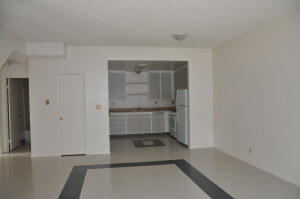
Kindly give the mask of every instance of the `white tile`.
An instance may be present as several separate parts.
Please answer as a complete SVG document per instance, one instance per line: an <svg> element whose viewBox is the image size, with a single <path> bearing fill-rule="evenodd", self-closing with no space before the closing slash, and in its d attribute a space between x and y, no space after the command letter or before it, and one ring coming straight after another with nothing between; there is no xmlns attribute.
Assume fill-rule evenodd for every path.
<svg viewBox="0 0 300 199"><path fill-rule="evenodd" d="M118 199L138 199L145 198L150 199L165 198L180 199L184 198L195 199L205 199L210 198L188 177L175 165L158 165L152 166L129 167L123 168L89 169L87 172L80 198L82 199L97 198L100 196L103 198Z"/></svg>

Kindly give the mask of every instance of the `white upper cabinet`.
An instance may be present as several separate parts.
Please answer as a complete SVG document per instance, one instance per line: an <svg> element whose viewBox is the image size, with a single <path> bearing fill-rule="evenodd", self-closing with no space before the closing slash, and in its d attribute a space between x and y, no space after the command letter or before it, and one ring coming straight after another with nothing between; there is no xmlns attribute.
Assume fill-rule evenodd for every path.
<svg viewBox="0 0 300 199"><path fill-rule="evenodd" d="M149 99L158 99L156 100L160 99L160 93L161 91L160 87L161 81L160 83L161 78L160 77L160 73L149 73Z"/></svg>
<svg viewBox="0 0 300 199"><path fill-rule="evenodd" d="M168 71L168 72L162 71L164 72L149 72L149 99L152 100L169 100L173 99L173 73Z"/></svg>
<svg viewBox="0 0 300 199"><path fill-rule="evenodd" d="M112 100L124 100L126 99L125 88L125 72L110 72L109 75L109 99Z"/></svg>
<svg viewBox="0 0 300 199"><path fill-rule="evenodd" d="M172 95L173 91L172 86L172 73L170 72L163 72L165 73L161 73L161 99L172 99Z"/></svg>

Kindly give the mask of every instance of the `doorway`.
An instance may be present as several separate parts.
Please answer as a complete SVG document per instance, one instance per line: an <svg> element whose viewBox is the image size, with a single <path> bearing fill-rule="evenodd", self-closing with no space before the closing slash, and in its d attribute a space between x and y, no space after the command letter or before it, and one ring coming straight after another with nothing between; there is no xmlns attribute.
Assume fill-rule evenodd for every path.
<svg viewBox="0 0 300 199"><path fill-rule="evenodd" d="M118 149L116 144L123 140L129 148L134 147L131 139L139 139L146 142L147 147L151 147L155 145L155 139L160 139L175 147L180 144L184 147L189 147L189 121L188 62L186 61L132 60L108 60L108 79L109 101L109 118L111 153ZM179 99L185 99L184 101Z"/></svg>
<svg viewBox="0 0 300 199"><path fill-rule="evenodd" d="M29 78L6 78L7 91L6 89L7 95L7 105L8 137L8 141L9 151L12 151L24 145L23 148L30 148L30 140L31 142L30 133L30 122L29 87Z"/></svg>

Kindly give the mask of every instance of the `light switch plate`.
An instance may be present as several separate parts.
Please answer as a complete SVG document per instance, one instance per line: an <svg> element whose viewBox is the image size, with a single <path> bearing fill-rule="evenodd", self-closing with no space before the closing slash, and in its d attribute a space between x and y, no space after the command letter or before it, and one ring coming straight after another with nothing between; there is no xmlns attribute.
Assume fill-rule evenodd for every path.
<svg viewBox="0 0 300 199"><path fill-rule="evenodd" d="M96 110L100 110L101 109L101 105L97 104L96 106Z"/></svg>

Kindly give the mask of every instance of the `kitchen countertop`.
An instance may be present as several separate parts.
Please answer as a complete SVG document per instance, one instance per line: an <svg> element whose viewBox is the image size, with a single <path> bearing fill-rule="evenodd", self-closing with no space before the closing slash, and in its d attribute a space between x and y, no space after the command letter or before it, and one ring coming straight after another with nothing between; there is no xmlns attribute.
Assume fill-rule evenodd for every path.
<svg viewBox="0 0 300 199"><path fill-rule="evenodd" d="M176 111L176 107L153 107L149 108L140 108L140 109L136 111L132 110L135 108L110 108L109 111L110 113L127 112L148 112L165 111Z"/></svg>

